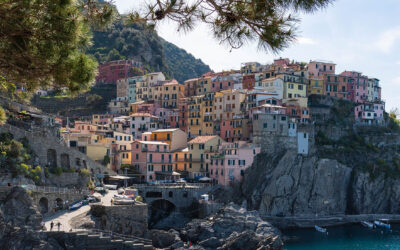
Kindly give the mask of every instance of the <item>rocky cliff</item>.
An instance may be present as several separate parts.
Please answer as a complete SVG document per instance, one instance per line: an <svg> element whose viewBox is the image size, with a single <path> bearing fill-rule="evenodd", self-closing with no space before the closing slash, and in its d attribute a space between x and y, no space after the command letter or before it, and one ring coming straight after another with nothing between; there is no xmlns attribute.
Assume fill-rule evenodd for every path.
<svg viewBox="0 0 400 250"><path fill-rule="evenodd" d="M359 214L387 214L400 212L400 180L399 147L392 145L382 145L378 147L371 144L366 144L362 141L354 144L349 144L347 148L342 145L318 145L318 150L314 148L308 156L299 155L292 150L273 155L263 154L258 155L252 167L246 172L242 188L242 193L250 208L259 210L260 214L264 216L301 216Z"/></svg>

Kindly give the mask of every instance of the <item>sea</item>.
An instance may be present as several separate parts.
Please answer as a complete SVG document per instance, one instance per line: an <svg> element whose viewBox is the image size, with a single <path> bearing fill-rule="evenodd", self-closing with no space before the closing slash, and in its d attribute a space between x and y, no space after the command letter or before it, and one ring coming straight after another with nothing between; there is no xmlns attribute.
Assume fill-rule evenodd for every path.
<svg viewBox="0 0 400 250"><path fill-rule="evenodd" d="M393 249L400 250L400 224L392 225L391 230L383 229L381 228L371 229L356 224L351 225L332 227L328 228L328 234L318 232L314 229L298 229L282 230L282 233L287 236L291 237L292 241L285 243L283 249L288 250L352 250L357 249L368 250Z"/></svg>

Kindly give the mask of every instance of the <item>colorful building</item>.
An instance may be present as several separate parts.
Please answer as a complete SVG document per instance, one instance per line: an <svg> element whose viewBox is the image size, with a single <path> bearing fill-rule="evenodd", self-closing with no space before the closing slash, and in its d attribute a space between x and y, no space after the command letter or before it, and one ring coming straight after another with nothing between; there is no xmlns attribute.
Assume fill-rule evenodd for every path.
<svg viewBox="0 0 400 250"><path fill-rule="evenodd" d="M211 156L210 167L210 176L214 182L223 186L233 185L242 181L244 175L244 171L251 166L255 157L261 150L261 148L253 144L251 144L245 141L240 141L233 143L223 143L219 147L219 153Z"/></svg>
<svg viewBox="0 0 400 250"><path fill-rule="evenodd" d="M198 136L192 140L188 142L188 155L187 162L188 166L187 170L190 178L195 178L199 176L206 176L209 170L208 160L210 160L210 154L213 154L217 152L219 145L224 142L219 136L213 135L215 136Z"/></svg>
<svg viewBox="0 0 400 250"><path fill-rule="evenodd" d="M132 67L141 67L141 63L137 61L133 60L118 60L116 61L112 61L101 64L98 68L98 74L96 77L96 82L102 83L105 84L114 84L118 81L117 80L126 78L130 77L134 75L134 72L132 71Z"/></svg>

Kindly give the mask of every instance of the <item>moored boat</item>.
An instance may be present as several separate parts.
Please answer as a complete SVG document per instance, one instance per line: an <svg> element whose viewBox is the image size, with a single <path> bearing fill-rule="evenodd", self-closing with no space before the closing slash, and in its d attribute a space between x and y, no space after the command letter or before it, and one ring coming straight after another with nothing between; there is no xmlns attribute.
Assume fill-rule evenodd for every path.
<svg viewBox="0 0 400 250"><path fill-rule="evenodd" d="M69 208L70 211L76 210L83 206L83 201L80 201L76 202L70 205Z"/></svg>
<svg viewBox="0 0 400 250"><path fill-rule="evenodd" d="M322 227L320 227L316 225L315 224L315 229L319 232L323 233L327 233L327 229Z"/></svg>
<svg viewBox="0 0 400 250"><path fill-rule="evenodd" d="M370 222L366 221L361 221L361 224L366 227L370 228L374 228L374 224Z"/></svg>
<svg viewBox="0 0 400 250"><path fill-rule="evenodd" d="M387 219L383 219L379 220L375 220L374 223L376 226L385 228L390 229L391 227L391 225L389 224Z"/></svg>

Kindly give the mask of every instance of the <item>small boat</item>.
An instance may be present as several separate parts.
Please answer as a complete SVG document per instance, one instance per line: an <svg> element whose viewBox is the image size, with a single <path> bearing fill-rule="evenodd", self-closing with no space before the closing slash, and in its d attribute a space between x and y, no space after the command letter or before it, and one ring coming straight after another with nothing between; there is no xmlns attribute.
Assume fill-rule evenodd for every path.
<svg viewBox="0 0 400 250"><path fill-rule="evenodd" d="M374 228L374 224L370 222L366 221L361 221L361 223L364 227L373 228Z"/></svg>
<svg viewBox="0 0 400 250"><path fill-rule="evenodd" d="M69 208L70 211L76 210L83 206L83 201L80 201L76 202L70 205Z"/></svg>
<svg viewBox="0 0 400 250"><path fill-rule="evenodd" d="M374 223L376 226L385 228L390 229L391 227L391 225L389 224L387 219L380 219L382 220L378 220L374 221Z"/></svg>
<svg viewBox="0 0 400 250"><path fill-rule="evenodd" d="M319 232L323 233L327 233L327 229L325 228L320 227L316 225L315 224L315 229Z"/></svg>

